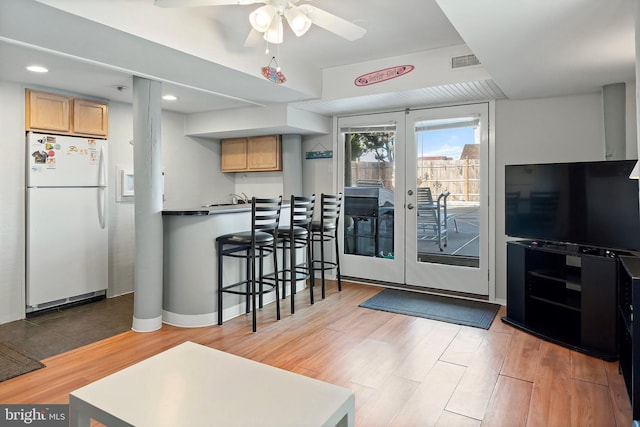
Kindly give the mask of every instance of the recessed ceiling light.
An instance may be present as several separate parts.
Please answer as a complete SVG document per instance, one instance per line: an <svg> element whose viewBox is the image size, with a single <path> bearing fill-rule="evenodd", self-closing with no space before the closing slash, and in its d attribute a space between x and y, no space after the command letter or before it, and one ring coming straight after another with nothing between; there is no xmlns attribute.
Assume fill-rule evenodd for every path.
<svg viewBox="0 0 640 427"><path fill-rule="evenodd" d="M48 69L44 67L36 65L31 65L26 67L27 70L32 72L39 73L44 73L48 72Z"/></svg>
<svg viewBox="0 0 640 427"><path fill-rule="evenodd" d="M177 97L173 95L168 94L163 96L162 95L162 99L170 101L174 101L178 99Z"/></svg>

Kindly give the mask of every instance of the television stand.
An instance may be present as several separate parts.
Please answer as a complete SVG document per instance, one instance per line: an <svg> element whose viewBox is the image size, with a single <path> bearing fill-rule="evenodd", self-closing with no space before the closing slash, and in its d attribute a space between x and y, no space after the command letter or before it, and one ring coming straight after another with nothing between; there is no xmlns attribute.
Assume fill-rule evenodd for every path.
<svg viewBox="0 0 640 427"><path fill-rule="evenodd" d="M640 305L640 257L621 256L620 260L621 266L619 277L618 316L619 360L619 369L624 378L632 409L632 416L634 420L640 420L640 322L635 322L634 313Z"/></svg>
<svg viewBox="0 0 640 427"><path fill-rule="evenodd" d="M503 321L544 339L604 360L611 361L617 359L616 317L617 309L616 304L618 259L609 255L607 251L596 251L592 253L586 248L552 244L528 241L507 242L507 313Z"/></svg>

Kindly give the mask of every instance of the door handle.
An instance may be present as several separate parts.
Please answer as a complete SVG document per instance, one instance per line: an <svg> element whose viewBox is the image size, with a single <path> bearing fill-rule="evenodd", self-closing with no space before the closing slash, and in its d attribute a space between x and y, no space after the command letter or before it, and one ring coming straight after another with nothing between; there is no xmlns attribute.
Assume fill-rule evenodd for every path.
<svg viewBox="0 0 640 427"><path fill-rule="evenodd" d="M106 225L106 189L103 185L103 187L98 187L97 192L98 190L98 217L100 228L104 229Z"/></svg>
<svg viewBox="0 0 640 427"><path fill-rule="evenodd" d="M407 208L411 210L412 209L414 208L414 205L411 203L410 202L407 206Z"/></svg>

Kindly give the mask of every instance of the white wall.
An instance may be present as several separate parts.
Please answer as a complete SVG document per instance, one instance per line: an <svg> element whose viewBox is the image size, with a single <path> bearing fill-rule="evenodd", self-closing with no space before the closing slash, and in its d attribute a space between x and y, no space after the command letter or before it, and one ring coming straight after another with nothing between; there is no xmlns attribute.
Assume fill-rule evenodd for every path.
<svg viewBox="0 0 640 427"><path fill-rule="evenodd" d="M117 200L116 193L116 187L119 183L118 174L121 168L133 170L133 146L129 143L133 138L133 126L131 105L111 102L109 106L109 137L108 141L109 157L109 256L109 281L108 296L116 296L133 291L134 275L135 244L134 221L134 199L130 197Z"/></svg>
<svg viewBox="0 0 640 427"><path fill-rule="evenodd" d="M302 179L302 135L282 135L282 152L283 174L283 196L286 200L290 199L291 195L303 195L302 188L303 188Z"/></svg>
<svg viewBox="0 0 640 427"><path fill-rule="evenodd" d="M333 147L333 135L324 135L304 136L302 140L303 141L302 150L303 166L302 189L304 194L315 194L319 200L321 193L332 193L335 191L333 186L335 181L334 177L336 170L334 167L335 158L304 159L306 151L319 151L334 150L334 157L336 153L336 147Z"/></svg>
<svg viewBox="0 0 640 427"><path fill-rule="evenodd" d="M0 323L22 318L25 310L24 289L24 260L25 248L24 243L25 229L24 214L25 198L25 179L24 166L25 162L24 145L25 138L24 125L24 87L18 84L0 81L0 129L2 129L2 154L0 158Z"/></svg>
<svg viewBox="0 0 640 427"><path fill-rule="evenodd" d="M229 192L240 195L244 192L250 199L252 196L261 197L276 197L282 195L286 198L284 194L283 177L283 172L250 172L248 173L232 173L227 175L232 175L235 180L235 189ZM229 194L227 194L225 199L229 199Z"/></svg>
<svg viewBox="0 0 640 427"><path fill-rule="evenodd" d="M194 208L207 204L229 201L229 194L235 191L235 178L233 174L227 174L220 172L220 144L218 140L184 136L184 115L165 111L162 115L162 148L165 190L164 209L175 209Z"/></svg>
<svg viewBox="0 0 640 427"><path fill-rule="evenodd" d="M636 82L626 82L626 118L625 122L626 126L625 132L626 140L626 159L638 159L638 136L636 120L637 109L636 104Z"/></svg>
<svg viewBox="0 0 640 427"><path fill-rule="evenodd" d="M451 70L451 57L471 54L473 53L465 44L434 49L393 57L327 68L322 70L322 100L364 96L383 93L399 92L421 88L427 88L458 83L483 81L491 79L490 74L481 66L465 67ZM353 81L358 76L391 67L409 64L414 65L414 70L400 77L386 81L382 84L372 84L364 86L356 86Z"/></svg>
<svg viewBox="0 0 640 427"><path fill-rule="evenodd" d="M604 135L601 93L517 101L501 100L496 102L496 157L495 161L496 175L496 199L492 210L496 219L496 246L495 250L496 268L496 300L506 300L506 237L504 233L504 168L506 164L529 163L539 163L604 160Z"/></svg>

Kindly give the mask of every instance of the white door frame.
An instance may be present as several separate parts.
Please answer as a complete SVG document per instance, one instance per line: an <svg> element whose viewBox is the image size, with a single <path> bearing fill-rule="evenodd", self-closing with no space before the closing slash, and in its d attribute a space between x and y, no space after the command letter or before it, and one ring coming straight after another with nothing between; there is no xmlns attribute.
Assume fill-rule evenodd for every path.
<svg viewBox="0 0 640 427"><path fill-rule="evenodd" d="M488 145L489 139L488 125L489 119L488 105L484 103L415 110L410 111L407 116L406 159L406 204L417 205L416 192L417 175L416 160L418 158L415 124L430 121L468 117L479 119L479 125L476 136L480 139L480 177L479 266L475 267L452 265L448 263L422 262L418 260L417 216L415 208L406 210L406 227L405 274L406 284L414 286L446 291L485 296L489 296L489 242L486 237L490 234L488 223L489 213L488 203L489 183L488 177L489 155ZM447 234L451 237L456 233L450 229ZM435 241L433 253L437 253Z"/></svg>
<svg viewBox="0 0 640 427"><path fill-rule="evenodd" d="M394 229L402 232L394 231L394 258L390 259L350 254L344 252L344 244L342 245L341 272L344 276L356 277L369 280L401 284L405 283L404 248L404 192L394 191L394 198L395 211L394 216ZM395 158L404 162L404 147L405 123L404 112L392 112L340 118L336 121L336 141L334 145L337 161L337 181L336 186L338 193L344 190L344 159L345 155L344 144L341 128L348 127L355 127L372 126L391 123L396 124ZM404 173L395 173L395 188L404 188ZM343 211L340 230L340 241L344 243L344 208Z"/></svg>
<svg viewBox="0 0 640 427"><path fill-rule="evenodd" d="M496 175L495 166L495 101L488 101L488 160L484 166L487 170L487 191L488 205L487 212L488 216L486 237L488 245L486 260L488 264L488 300L495 301L495 280L496 276L495 267L495 253L496 233L495 224L496 214L494 210L495 202L495 179ZM343 142L338 121L347 117L339 117L333 116L333 143L334 153L338 153L333 160L334 179L333 186L335 192L342 191L344 182L343 158L344 154ZM375 282L387 282L391 285L405 283L404 272L399 273L396 266L388 271L392 271L395 277L387 278L388 274L371 279L357 274L353 274L347 269L345 274L344 267L350 260L341 252L341 262L344 275L363 279L364 282L371 280ZM365 257L361 257L383 268L389 265L380 262L385 260ZM358 260L358 271L369 271L370 266L363 261ZM366 122L364 118L386 113L349 116L350 119L361 118ZM403 114L409 111L422 110L417 108L388 113ZM405 211L404 199L406 195L403 191L402 200L398 207ZM404 233L396 233L396 239L400 236L404 241ZM340 239L344 241L343 230L341 226ZM396 180L396 186L400 187L400 183ZM397 282L401 276L402 283ZM401 216L397 211L396 217ZM404 219L401 224L404 228ZM394 244L397 248L397 239ZM401 185L405 186L404 180ZM404 269L404 258L402 263Z"/></svg>

